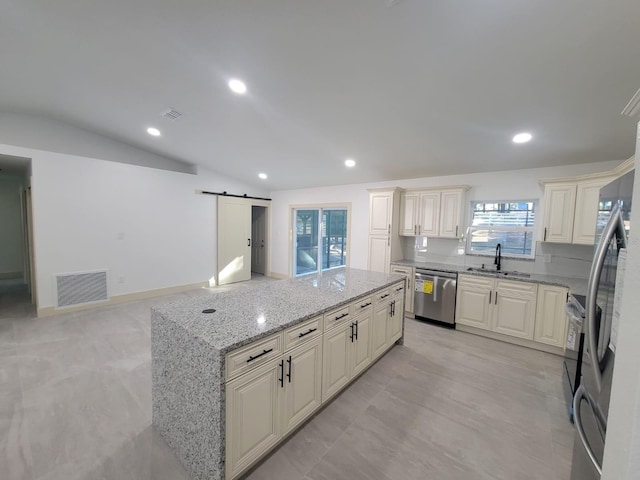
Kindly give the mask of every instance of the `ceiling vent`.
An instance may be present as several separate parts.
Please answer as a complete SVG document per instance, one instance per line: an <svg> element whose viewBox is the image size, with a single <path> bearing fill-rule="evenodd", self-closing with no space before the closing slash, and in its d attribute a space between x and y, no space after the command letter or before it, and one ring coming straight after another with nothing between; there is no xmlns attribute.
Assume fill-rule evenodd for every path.
<svg viewBox="0 0 640 480"><path fill-rule="evenodd" d="M162 116L170 120L175 121L183 117L183 114L171 108L168 109L162 112Z"/></svg>
<svg viewBox="0 0 640 480"><path fill-rule="evenodd" d="M640 113L640 88L634 95L628 103L621 113L628 116L632 117Z"/></svg>

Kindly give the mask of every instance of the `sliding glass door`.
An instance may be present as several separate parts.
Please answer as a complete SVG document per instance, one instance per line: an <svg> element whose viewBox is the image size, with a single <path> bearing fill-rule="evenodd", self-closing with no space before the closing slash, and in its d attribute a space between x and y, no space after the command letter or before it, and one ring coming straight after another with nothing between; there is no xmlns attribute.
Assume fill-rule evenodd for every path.
<svg viewBox="0 0 640 480"><path fill-rule="evenodd" d="M295 231L294 260L294 275L300 275L312 272L316 272L346 265L347 249L348 213L347 208L311 208L307 209L294 209Z"/></svg>

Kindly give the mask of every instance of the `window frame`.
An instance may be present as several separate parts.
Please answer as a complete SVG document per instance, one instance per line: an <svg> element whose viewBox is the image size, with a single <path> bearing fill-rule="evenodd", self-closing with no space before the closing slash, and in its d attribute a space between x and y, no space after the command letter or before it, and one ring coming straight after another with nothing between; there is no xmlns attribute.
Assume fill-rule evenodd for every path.
<svg viewBox="0 0 640 480"><path fill-rule="evenodd" d="M289 274L292 279L306 275L312 275L339 268L349 267L350 263L351 225L351 218L352 206L351 202L342 202L338 203L300 204L289 204L290 211L289 220ZM296 249L296 210L320 210L319 218L322 219L322 210L345 210L347 217L346 221L345 264L325 269L321 268L323 262L317 261L318 268L315 271L296 274L296 263L294 260ZM321 230L320 228L318 233L320 242L321 236Z"/></svg>
<svg viewBox="0 0 640 480"><path fill-rule="evenodd" d="M472 232L476 230L485 230L503 232L527 232L531 234L532 242L531 251L529 255L520 255L502 252L501 257L521 260L535 260L537 223L538 219L538 209L539 203L538 199L529 199L491 200L472 200L470 204L468 220L468 226L466 231L465 246L465 255L488 257L494 257L495 253L483 252L474 252L471 250L472 244ZM534 215L533 225L529 227L523 226L518 227L514 226L493 226L489 227L485 226L474 227L473 223L475 207L478 204L511 204L513 203L532 203Z"/></svg>

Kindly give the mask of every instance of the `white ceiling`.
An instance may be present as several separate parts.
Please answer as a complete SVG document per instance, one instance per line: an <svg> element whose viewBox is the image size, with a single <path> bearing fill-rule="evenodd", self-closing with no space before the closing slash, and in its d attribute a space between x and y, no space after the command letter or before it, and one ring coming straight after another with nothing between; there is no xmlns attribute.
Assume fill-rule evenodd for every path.
<svg viewBox="0 0 640 480"><path fill-rule="evenodd" d="M203 166L271 190L624 159L634 153L636 120L619 114L640 85L640 2L612 0L398 0L134 0L0 0L0 110L41 115L67 122L178 160ZM225 84L230 77L244 78L250 91L244 98L232 94ZM515 132L528 130L535 136L531 144L515 146L510 140ZM159 116L169 106L185 114L174 123ZM152 124L164 134L155 139L144 132ZM358 165L350 171L342 165L346 157L356 158ZM256 178L262 170L270 176L265 183Z"/></svg>

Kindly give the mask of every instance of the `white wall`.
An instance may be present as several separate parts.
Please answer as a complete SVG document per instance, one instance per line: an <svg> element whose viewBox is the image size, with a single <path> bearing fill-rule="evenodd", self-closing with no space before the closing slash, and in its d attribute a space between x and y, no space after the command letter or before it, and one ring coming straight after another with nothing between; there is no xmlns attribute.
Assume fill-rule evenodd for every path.
<svg viewBox="0 0 640 480"><path fill-rule="evenodd" d="M4 275L15 273L20 277L24 277L23 238L21 202L21 190L23 183L23 178L18 176L6 176L2 175L0 178L0 279Z"/></svg>
<svg viewBox="0 0 640 480"><path fill-rule="evenodd" d="M542 212L544 207L542 200L543 190L538 181L542 179L569 177L592 173L607 171L618 165L622 161L610 161L601 163L484 173L435 177L321 188L280 191L272 192L272 230L271 271L289 276L289 245L291 233L289 229L289 205L352 202L350 266L356 268L367 268L369 194L366 189L391 186L398 186L404 188L461 185L470 185L467 200L539 199L538 212ZM542 228L540 221L537 228Z"/></svg>
<svg viewBox="0 0 640 480"><path fill-rule="evenodd" d="M640 475L640 318L640 295L640 220L640 172L636 169L633 198L634 202L631 215L631 227L627 253L627 258L620 309L620 321L608 422L602 480L637 480ZM639 125L636 150L636 158L640 158L640 125Z"/></svg>
<svg viewBox="0 0 640 480"><path fill-rule="evenodd" d="M193 166L180 161L155 154L98 134L60 122L37 116L22 114L0 112L0 144L29 147L41 150L93 158L99 158L112 161L194 174L196 170Z"/></svg>
<svg viewBox="0 0 640 480"><path fill-rule="evenodd" d="M36 278L38 290L38 306L42 308L55 305L53 279L56 274L104 269L108 269L110 294L117 295L208 281L216 271L216 196L195 194L196 189L263 196L265 192L204 170L195 175L0 144L0 153L32 158L32 186ZM118 277L124 277L125 283L118 283Z"/></svg>

